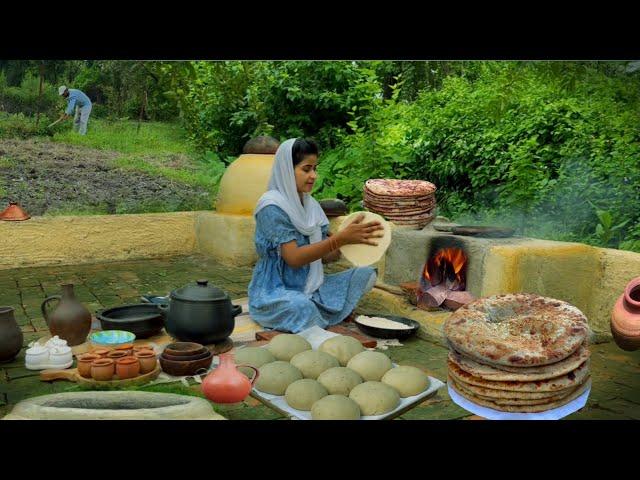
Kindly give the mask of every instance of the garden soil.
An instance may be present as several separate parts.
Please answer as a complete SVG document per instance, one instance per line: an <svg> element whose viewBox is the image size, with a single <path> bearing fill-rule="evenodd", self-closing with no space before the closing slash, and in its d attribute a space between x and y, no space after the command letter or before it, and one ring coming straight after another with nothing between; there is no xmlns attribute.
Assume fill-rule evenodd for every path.
<svg viewBox="0 0 640 480"><path fill-rule="evenodd" d="M210 192L204 189L155 175L123 169L113 164L114 160L123 155L116 152L99 150L38 139L0 139L0 211L11 201L16 201L31 215L53 214L66 212L109 213L140 213L148 211L173 211L211 208Z"/></svg>

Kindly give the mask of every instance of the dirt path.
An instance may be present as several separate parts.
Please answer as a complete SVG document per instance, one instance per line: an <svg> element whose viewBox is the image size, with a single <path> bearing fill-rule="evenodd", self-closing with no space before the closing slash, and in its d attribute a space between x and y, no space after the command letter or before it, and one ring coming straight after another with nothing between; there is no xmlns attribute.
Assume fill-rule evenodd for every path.
<svg viewBox="0 0 640 480"><path fill-rule="evenodd" d="M190 210L211 207L210 192L159 176L124 170L111 164L121 154L36 139L21 140L20 139L0 140L0 210L11 201L17 201L32 215L41 215L58 211L102 211L106 213L152 211Z"/></svg>

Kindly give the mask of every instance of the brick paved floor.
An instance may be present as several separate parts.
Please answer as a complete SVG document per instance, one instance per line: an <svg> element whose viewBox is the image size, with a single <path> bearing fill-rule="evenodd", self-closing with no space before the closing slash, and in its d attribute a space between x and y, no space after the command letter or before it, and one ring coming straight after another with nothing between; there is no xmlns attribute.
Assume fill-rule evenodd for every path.
<svg viewBox="0 0 640 480"><path fill-rule="evenodd" d="M0 270L0 305L13 306L16 310L16 318L25 335L25 345L49 332L40 312L40 304L46 296L59 293L61 283L74 283L77 297L92 311L125 303L138 303L141 294L165 294L196 279L204 278L227 291L234 298L245 297L251 274L250 269L224 267L204 257L194 256L128 262L106 263L93 265L27 268L11 270ZM640 419L640 352L623 352L613 342L591 346L591 365L593 386L588 405L568 419ZM51 393L82 390L80 386L66 381L40 382L37 372L24 369L24 349L12 363L0 364L0 417L5 415L15 403L26 398ZM405 342L404 347L391 347L387 352L395 363L417 366L436 378L446 381L446 349L436 344L415 338ZM444 388L438 394L404 414L400 419L475 419L479 418L454 405ZM242 403L230 406L214 405L215 409L229 419L283 419L283 416L249 397ZM198 384L186 387L179 383L139 387L140 390L201 395Z"/></svg>

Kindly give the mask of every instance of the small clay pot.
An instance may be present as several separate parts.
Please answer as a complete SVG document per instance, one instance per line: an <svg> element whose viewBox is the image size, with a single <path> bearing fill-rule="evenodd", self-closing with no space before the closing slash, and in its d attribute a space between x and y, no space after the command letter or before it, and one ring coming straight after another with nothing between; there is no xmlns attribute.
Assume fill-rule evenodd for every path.
<svg viewBox="0 0 640 480"><path fill-rule="evenodd" d="M108 353L106 358L110 358L115 362L120 359L125 357L129 355L127 353L126 351L118 350L112 350L112 351Z"/></svg>
<svg viewBox="0 0 640 480"><path fill-rule="evenodd" d="M85 354L81 355L77 358L77 367L79 375L85 378L91 378L91 369L93 361L101 358L100 356L90 353Z"/></svg>
<svg viewBox="0 0 640 480"><path fill-rule="evenodd" d="M640 348L640 276L631 280L627 285L622 295L619 296L613 308L610 325L614 340L621 349L628 351L633 351Z"/></svg>
<svg viewBox="0 0 640 480"><path fill-rule="evenodd" d="M134 348L133 344L129 343L129 344L120 345L113 350L118 351L122 351L126 353L128 355L132 355L133 353L133 348Z"/></svg>
<svg viewBox="0 0 640 480"><path fill-rule="evenodd" d="M120 380L137 377L140 374L141 366L138 358L131 356L125 356L125 357L118 359L116 363L116 374Z"/></svg>
<svg viewBox="0 0 640 480"><path fill-rule="evenodd" d="M99 358L101 359L94 360L91 365L91 376L94 380L101 381L107 381L111 380L114 374L115 370L115 366L113 360L109 358Z"/></svg>
<svg viewBox="0 0 640 480"><path fill-rule="evenodd" d="M101 358L107 358L108 353L112 350L108 348L99 347L101 348L96 348L91 351L90 353L96 355L97 355Z"/></svg>
<svg viewBox="0 0 640 480"><path fill-rule="evenodd" d="M153 346L149 344L143 344L139 345L134 345L133 348L133 354L134 354L139 351L144 350L151 350L153 353L154 349Z"/></svg>
<svg viewBox="0 0 640 480"><path fill-rule="evenodd" d="M140 351L134 352L134 356L139 360L140 364L140 373L143 374L149 373L155 369L157 364L157 358L155 353L151 350L138 350Z"/></svg>

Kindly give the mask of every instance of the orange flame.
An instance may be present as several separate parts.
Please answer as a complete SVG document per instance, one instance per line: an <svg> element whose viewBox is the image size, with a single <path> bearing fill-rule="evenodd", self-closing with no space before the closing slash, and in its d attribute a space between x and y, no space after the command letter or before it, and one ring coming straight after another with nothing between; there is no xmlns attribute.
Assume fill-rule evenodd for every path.
<svg viewBox="0 0 640 480"><path fill-rule="evenodd" d="M424 277L432 284L432 279L433 269L431 275L429 271L430 267L439 272L453 271L457 283L461 284L465 281L462 277L467 262L467 258L462 249L452 247L439 250L425 265L423 272Z"/></svg>

